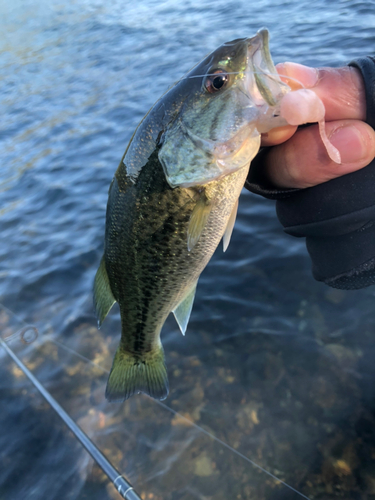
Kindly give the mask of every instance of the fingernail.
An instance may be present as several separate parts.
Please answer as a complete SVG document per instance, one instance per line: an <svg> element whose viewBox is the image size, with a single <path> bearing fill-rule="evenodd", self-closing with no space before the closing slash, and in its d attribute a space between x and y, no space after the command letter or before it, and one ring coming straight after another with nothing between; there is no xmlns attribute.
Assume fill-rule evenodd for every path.
<svg viewBox="0 0 375 500"><path fill-rule="evenodd" d="M366 139L356 127L350 125L348 126L340 127L330 134L329 139L332 144L339 150L342 163L351 163L359 161L363 159L367 156L367 143Z"/></svg>
<svg viewBox="0 0 375 500"><path fill-rule="evenodd" d="M315 86L318 82L319 78L319 73L317 69L296 63L292 62L284 62L286 63L281 63L276 66L278 72L281 77L283 75L287 78L294 79L302 84L303 88L311 88Z"/></svg>

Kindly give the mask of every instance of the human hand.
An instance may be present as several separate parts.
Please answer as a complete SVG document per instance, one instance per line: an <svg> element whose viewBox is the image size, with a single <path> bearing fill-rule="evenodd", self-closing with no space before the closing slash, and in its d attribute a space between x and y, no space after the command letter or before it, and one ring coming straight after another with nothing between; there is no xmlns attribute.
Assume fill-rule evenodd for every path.
<svg viewBox="0 0 375 500"><path fill-rule="evenodd" d="M288 84L288 79L300 81L305 87L314 91L323 102L326 110L326 132L329 139L341 154L341 164L334 163L329 157L320 136L317 124L302 128L291 126L280 127L262 135L262 146L275 146L266 154L265 165L267 176L275 187L284 188L304 188L313 186L362 168L369 164L375 158L375 131L365 122L366 108L364 84L361 74L356 68L352 67L314 69L294 63L286 62L276 67L283 80Z"/></svg>

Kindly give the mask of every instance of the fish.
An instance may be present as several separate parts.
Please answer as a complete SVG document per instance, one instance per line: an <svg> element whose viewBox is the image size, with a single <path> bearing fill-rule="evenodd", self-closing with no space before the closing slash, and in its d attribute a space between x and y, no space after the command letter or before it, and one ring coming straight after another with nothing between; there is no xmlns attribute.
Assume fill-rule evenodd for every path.
<svg viewBox="0 0 375 500"><path fill-rule="evenodd" d="M121 320L121 336L108 379L105 396L109 401L122 402L137 393L144 393L158 400L165 400L169 391L168 376L160 334L167 317L172 312L182 333L186 332L199 278L223 238L224 252L228 247L236 218L239 197L248 173L251 161L260 149L261 134L288 123L285 114L292 121L308 120L309 116L297 116L287 104L282 112L281 105L292 89L278 75L270 55L268 30L263 27L254 37L238 39L225 43L208 55L164 94L145 116L136 129L127 147L109 188L106 218L104 253L94 280L94 304L99 328L116 301L119 305ZM307 90L292 107L301 99L311 104L305 108L314 109L315 94L311 95ZM313 120L324 121L324 110Z"/></svg>

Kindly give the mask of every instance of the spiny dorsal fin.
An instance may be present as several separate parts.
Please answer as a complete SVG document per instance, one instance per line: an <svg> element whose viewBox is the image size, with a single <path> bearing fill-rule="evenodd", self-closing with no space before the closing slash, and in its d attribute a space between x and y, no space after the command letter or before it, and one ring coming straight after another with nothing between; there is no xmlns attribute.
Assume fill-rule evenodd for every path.
<svg viewBox="0 0 375 500"><path fill-rule="evenodd" d="M173 313L180 329L182 334L185 335L186 329L189 321L195 296L197 283L196 282L187 295L173 311Z"/></svg>
<svg viewBox="0 0 375 500"><path fill-rule="evenodd" d="M236 219L238 208L238 199L237 199L234 205L229 219L227 225L225 232L223 236L223 251L225 252L229 245L234 226Z"/></svg>
<svg viewBox="0 0 375 500"><path fill-rule="evenodd" d="M116 302L111 290L105 264L104 256L102 259L96 274L94 282L94 305L98 323L99 328L115 302Z"/></svg>
<svg viewBox="0 0 375 500"><path fill-rule="evenodd" d="M212 209L212 204L207 198L205 194L202 194L198 201L193 210L188 228L188 250L191 251L194 247L198 241L202 233L207 222L209 216Z"/></svg>

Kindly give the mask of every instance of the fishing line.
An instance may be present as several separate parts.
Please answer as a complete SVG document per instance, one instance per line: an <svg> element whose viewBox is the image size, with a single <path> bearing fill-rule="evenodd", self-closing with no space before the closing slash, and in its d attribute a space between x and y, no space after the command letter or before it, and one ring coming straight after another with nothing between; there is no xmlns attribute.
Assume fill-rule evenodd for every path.
<svg viewBox="0 0 375 500"><path fill-rule="evenodd" d="M112 465L82 430L69 416L38 381L7 345L0 335L0 344L25 374L32 382L47 401L56 411L77 438L110 479L124 499L129 500L141 500L131 486ZM232 447L224 441L214 435L160 401L149 398L163 408L182 419L201 432L237 455L273 479L277 481L306 500L311 500L311 499L237 450ZM57 340L53 339L46 339L93 366L108 374L110 371ZM28 329L37 330L35 327L26 326L6 339L9 340L26 333ZM103 460L103 467L100 461ZM18 318L21 322L25 324L22 320Z"/></svg>
<svg viewBox="0 0 375 500"><path fill-rule="evenodd" d="M140 496L136 493L132 486L108 460L86 434L72 419L52 396L36 378L9 347L4 339L0 335L0 345L36 388L39 392L55 411L68 427L90 455L107 476L115 487L123 499L128 500L141 500ZM28 330L38 333L36 327L25 327L15 334L16 336L24 336ZM8 340L15 337L14 334L6 339Z"/></svg>
<svg viewBox="0 0 375 500"><path fill-rule="evenodd" d="M312 500L302 493L297 490L293 487L258 464L237 450L233 448L228 444L224 441L208 432L203 428L199 426L176 411L166 405L160 401L155 400L157 404L158 404L171 412L180 418L181 418L188 422L194 427L198 429L203 433L208 436L248 462L256 468L257 468L275 480L307 500Z"/></svg>
<svg viewBox="0 0 375 500"><path fill-rule="evenodd" d="M10 313L25 325L22 329L4 339L0 335L0 344L6 352L28 378L65 423L103 471L109 478L123 498L127 500L141 500L133 488L112 465L84 432L71 418L37 379L33 375L8 346L6 343L20 336L22 343L29 344L35 341L38 336L38 330L34 327L28 326L11 311L4 306L0 304L2 308ZM310 500L309 498L249 458L233 448L228 444L207 431L198 425L171 408L159 401L155 400L158 405L184 420L203 433L249 463L303 498ZM80 354L76 351L55 340L50 340L62 348L70 352L103 371L109 374L109 371ZM252 73L262 74L273 78L278 82L281 77L299 84L302 88L306 88L300 81L295 78L285 75L277 73L268 73L253 71ZM178 80L197 78L204 78L208 76L215 76L217 73L209 73L202 75L185 76ZM239 74L242 72L227 72L227 74ZM28 332L29 337L25 337Z"/></svg>
<svg viewBox="0 0 375 500"><path fill-rule="evenodd" d="M302 87L300 88L305 88L305 85L300 81L296 78L287 75L276 73L266 73L259 71L253 71L250 73L255 74L259 74L264 75L270 77L274 77L276 82L281 77L294 82L298 84ZM217 76L217 73L207 73L205 74L199 75L185 76L181 78L178 82L185 79L202 78L204 78L210 76ZM238 71L236 72L226 72L226 74L231 75L231 74L236 75L237 75L244 72L240 72ZM287 85L286 82L281 82L283 83Z"/></svg>
<svg viewBox="0 0 375 500"><path fill-rule="evenodd" d="M280 483L306 500L311 500L311 499L299 491L252 460L237 450L232 447L224 441L209 432L200 426L166 405L160 401L150 398L150 400L156 403L163 408L182 419L201 432L220 444L240 457L278 482ZM75 355L97 368L98 368L109 375L110 371L77 352L77 351L54 339L49 340L69 352Z"/></svg>

